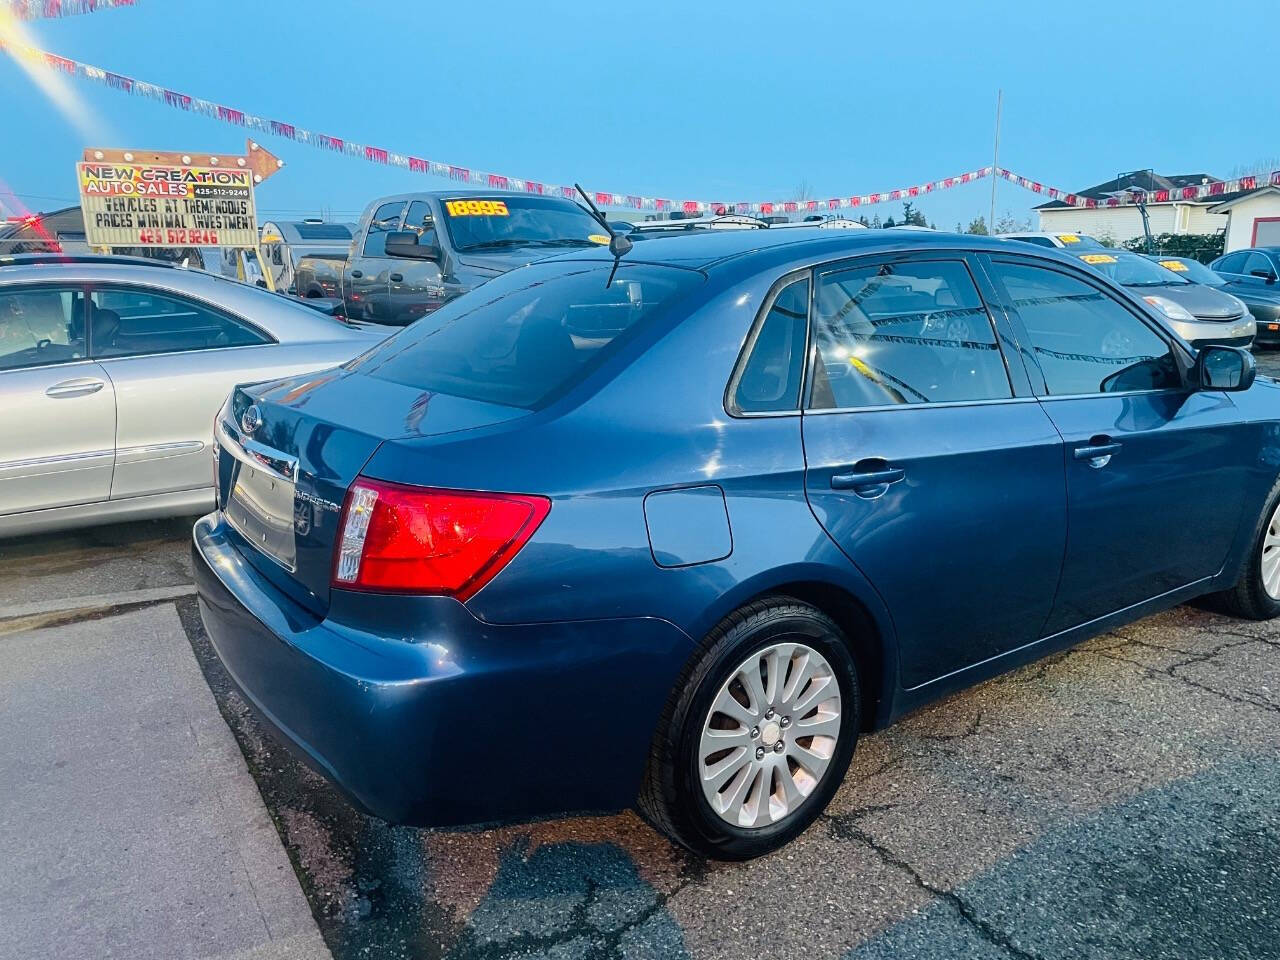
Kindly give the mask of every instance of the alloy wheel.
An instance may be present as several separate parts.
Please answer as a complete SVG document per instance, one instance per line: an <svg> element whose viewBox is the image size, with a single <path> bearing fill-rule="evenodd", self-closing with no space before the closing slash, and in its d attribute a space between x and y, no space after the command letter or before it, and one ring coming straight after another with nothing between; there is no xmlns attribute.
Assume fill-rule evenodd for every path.
<svg viewBox="0 0 1280 960"><path fill-rule="evenodd" d="M1261 579L1267 594L1274 600L1280 600L1280 503L1278 503L1269 520L1264 535L1260 557Z"/></svg>
<svg viewBox="0 0 1280 960"><path fill-rule="evenodd" d="M704 721L697 754L697 771L705 799L719 818L738 828L759 828L778 823L799 810L819 783L836 751L842 723L840 685L828 661L818 651L802 643L777 643L753 653L732 672L719 690Z"/></svg>

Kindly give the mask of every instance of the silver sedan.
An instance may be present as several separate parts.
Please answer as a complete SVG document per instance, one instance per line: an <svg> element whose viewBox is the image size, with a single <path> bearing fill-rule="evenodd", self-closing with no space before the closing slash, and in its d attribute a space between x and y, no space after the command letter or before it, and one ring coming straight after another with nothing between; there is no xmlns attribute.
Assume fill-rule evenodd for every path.
<svg viewBox="0 0 1280 960"><path fill-rule="evenodd" d="M0 257L0 536L125 520L198 513L212 507L212 421L233 385L331 368L365 351L392 331L388 328L354 326L292 299L212 275L155 262L120 258L39 256Z"/></svg>

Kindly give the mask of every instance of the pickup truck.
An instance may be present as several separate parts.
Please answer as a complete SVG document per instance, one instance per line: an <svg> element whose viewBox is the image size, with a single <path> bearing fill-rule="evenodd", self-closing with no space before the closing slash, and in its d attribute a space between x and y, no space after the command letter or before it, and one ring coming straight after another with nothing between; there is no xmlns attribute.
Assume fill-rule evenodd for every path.
<svg viewBox="0 0 1280 960"><path fill-rule="evenodd" d="M531 194L437 191L384 197L370 204L360 218L347 256L324 255L303 257L296 267L296 295L307 298L339 297L349 318L387 325L406 325L460 295L507 271L570 248L609 244L609 237L588 211L568 199Z"/></svg>

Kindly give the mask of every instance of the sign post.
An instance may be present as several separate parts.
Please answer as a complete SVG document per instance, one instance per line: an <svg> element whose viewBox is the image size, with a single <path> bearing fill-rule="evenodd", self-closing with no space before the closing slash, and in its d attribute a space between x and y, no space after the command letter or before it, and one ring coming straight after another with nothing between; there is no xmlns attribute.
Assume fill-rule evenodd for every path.
<svg viewBox="0 0 1280 960"><path fill-rule="evenodd" d="M79 189L87 243L91 246L192 247L211 246L253 249L262 265L253 188L280 169L284 163L254 141L247 141L247 153L240 156L88 148L77 168ZM275 290L271 271L261 270L268 288Z"/></svg>

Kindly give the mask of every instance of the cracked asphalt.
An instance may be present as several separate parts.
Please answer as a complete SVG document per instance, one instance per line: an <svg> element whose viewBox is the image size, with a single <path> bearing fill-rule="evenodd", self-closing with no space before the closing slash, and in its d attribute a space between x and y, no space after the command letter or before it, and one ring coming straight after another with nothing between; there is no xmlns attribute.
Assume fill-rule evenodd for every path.
<svg viewBox="0 0 1280 960"><path fill-rule="evenodd" d="M484 830L431 832L393 827L356 813L330 788L266 736L213 658L192 597L146 600L176 608L181 628L172 643L189 644L242 751L330 952L340 960L360 958L774 958L1253 958L1280 957L1280 626L1237 621L1202 607L1181 606L949 698L861 741L848 775L828 811L803 837L771 857L744 864L707 863L673 847L634 815L568 819ZM112 597L121 607L27 614L45 627L119 614L130 591L178 590L186 581L186 523L119 527L0 546L0 603L36 607L56 597Z"/></svg>

